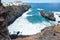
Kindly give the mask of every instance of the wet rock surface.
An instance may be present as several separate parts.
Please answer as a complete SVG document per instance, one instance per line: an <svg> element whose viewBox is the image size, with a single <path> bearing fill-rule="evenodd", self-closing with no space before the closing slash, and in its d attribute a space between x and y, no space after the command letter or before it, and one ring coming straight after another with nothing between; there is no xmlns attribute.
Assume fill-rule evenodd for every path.
<svg viewBox="0 0 60 40"><path fill-rule="evenodd" d="M54 16L54 13L50 12L46 12L42 11L39 13L44 17L50 20L55 21L56 20Z"/></svg>

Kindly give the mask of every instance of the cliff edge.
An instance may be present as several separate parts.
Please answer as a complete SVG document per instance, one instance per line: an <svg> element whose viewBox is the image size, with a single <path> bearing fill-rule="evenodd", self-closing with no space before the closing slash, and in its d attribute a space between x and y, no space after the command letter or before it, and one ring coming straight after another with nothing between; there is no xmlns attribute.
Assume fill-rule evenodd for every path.
<svg viewBox="0 0 60 40"><path fill-rule="evenodd" d="M25 4L21 3L23 4L20 3L20 4L16 2L12 3L3 3L4 6L6 10L8 15L7 16L7 21L8 19L7 23L8 21L8 26L14 22L18 17L22 16L22 14L28 10L30 10L28 9L32 6Z"/></svg>

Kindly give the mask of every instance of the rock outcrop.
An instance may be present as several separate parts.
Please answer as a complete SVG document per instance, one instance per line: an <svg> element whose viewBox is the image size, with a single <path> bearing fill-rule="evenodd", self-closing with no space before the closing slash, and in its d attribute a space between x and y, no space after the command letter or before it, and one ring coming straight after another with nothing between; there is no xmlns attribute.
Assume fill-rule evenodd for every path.
<svg viewBox="0 0 60 40"><path fill-rule="evenodd" d="M43 30L41 33L44 34L40 36L42 36L42 40L60 40L60 25L57 25L55 26L48 27L44 29Z"/></svg>
<svg viewBox="0 0 60 40"><path fill-rule="evenodd" d="M42 11L39 13L44 17L50 20L55 21L54 13L50 12L46 12Z"/></svg>
<svg viewBox="0 0 60 40"><path fill-rule="evenodd" d="M8 14L7 17L8 22L7 20L9 26L11 24L19 17L23 15L22 14L28 10L31 6L29 5L25 5L24 4L20 5L16 6L17 5L9 6L5 6L6 9Z"/></svg>

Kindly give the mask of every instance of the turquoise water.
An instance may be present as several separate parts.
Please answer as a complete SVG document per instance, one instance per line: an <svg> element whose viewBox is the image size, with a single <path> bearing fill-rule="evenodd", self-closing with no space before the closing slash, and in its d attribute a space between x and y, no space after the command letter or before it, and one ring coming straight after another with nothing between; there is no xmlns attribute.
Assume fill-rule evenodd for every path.
<svg viewBox="0 0 60 40"><path fill-rule="evenodd" d="M39 16L40 10L37 9L43 9L47 12L53 12L54 10L54 12L58 11L56 12L60 11L59 7L60 9L60 3L29 3L27 4L31 5L31 9L32 11L26 14L30 15L34 15L32 16L27 16L27 20L31 23L35 24L36 23L40 23L44 21L48 22L51 21L45 18L40 15Z"/></svg>

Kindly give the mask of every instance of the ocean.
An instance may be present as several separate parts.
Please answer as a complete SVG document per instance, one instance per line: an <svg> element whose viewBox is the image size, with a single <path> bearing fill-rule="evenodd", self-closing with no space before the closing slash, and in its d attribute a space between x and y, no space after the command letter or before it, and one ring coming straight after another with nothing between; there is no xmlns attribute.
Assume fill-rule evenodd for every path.
<svg viewBox="0 0 60 40"><path fill-rule="evenodd" d="M41 30L45 28L45 27L57 25L56 24L55 22L45 18L41 16L40 12L41 10L45 10L47 12L59 12L60 11L59 7L60 9L60 3L25 3L32 6L31 7L31 8L22 15L21 17L17 18L15 22L8 27L10 34L17 34L18 31L22 32L18 35L22 34L23 35L31 35L41 32Z"/></svg>

